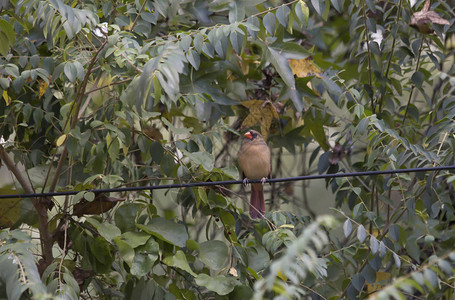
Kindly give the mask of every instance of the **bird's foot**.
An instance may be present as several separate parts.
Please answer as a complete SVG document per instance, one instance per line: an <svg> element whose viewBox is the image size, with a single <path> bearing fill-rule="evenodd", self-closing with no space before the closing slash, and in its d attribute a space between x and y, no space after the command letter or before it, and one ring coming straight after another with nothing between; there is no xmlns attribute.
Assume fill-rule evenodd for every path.
<svg viewBox="0 0 455 300"><path fill-rule="evenodd" d="M249 182L247 178L244 178L243 181L243 186L246 187L247 186Z"/></svg>
<svg viewBox="0 0 455 300"><path fill-rule="evenodd" d="M261 179L261 184L264 185L266 183L267 179L268 178L264 177L262 178Z"/></svg>

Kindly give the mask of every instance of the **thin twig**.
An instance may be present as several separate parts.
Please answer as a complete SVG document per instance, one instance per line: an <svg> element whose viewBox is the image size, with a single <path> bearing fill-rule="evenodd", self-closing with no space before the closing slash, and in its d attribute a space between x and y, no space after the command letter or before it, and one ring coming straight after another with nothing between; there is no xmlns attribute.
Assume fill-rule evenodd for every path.
<svg viewBox="0 0 455 300"><path fill-rule="evenodd" d="M371 59L371 54L369 42L369 32L366 21L367 19L365 5L365 1L366 0L362 1L362 10L364 23L366 43L368 55L367 56L368 62L368 66L369 84L370 88L373 88L372 83L372 78ZM370 98L371 104L371 110L374 115L375 111L375 107L374 98L372 97Z"/></svg>
<svg viewBox="0 0 455 300"><path fill-rule="evenodd" d="M388 78L389 70L390 70L391 62L393 57L396 44L396 36L393 36L393 38L391 50L389 58L387 64L386 71L384 77L386 79ZM400 0L398 6L398 10L397 17L395 22L395 26L397 26L401 16L402 4L402 0ZM387 86L385 86L384 92L381 97L379 104L378 112L380 113L382 112L382 108L386 92Z"/></svg>
<svg viewBox="0 0 455 300"><path fill-rule="evenodd" d="M404 125L407 115L408 109L410 105L414 89L415 89L415 84L412 84L412 85L408 100L404 114L402 121L403 126ZM417 72L419 68L420 61L421 55L424 40L422 37L421 43L419 49L417 61L415 68L415 72Z"/></svg>

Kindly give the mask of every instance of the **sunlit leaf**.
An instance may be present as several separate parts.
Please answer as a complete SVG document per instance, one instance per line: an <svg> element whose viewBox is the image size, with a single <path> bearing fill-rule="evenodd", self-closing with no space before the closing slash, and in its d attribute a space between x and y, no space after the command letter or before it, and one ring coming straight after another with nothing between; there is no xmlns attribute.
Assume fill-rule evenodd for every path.
<svg viewBox="0 0 455 300"><path fill-rule="evenodd" d="M67 136L68 135L64 134L62 135L58 138L56 142L56 146L59 147L66 141Z"/></svg>

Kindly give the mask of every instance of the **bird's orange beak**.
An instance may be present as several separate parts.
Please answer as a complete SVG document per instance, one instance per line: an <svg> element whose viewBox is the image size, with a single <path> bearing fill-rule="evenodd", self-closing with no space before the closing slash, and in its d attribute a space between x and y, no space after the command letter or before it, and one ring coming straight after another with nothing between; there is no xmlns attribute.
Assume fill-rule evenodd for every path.
<svg viewBox="0 0 455 300"><path fill-rule="evenodd" d="M246 138L251 140L252 139L252 135L250 131L246 132L244 135Z"/></svg>

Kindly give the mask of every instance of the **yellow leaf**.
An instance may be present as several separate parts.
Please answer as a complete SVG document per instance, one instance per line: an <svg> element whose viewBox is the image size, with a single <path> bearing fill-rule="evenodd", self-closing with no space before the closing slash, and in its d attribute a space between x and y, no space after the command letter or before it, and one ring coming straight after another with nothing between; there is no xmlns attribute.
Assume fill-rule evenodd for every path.
<svg viewBox="0 0 455 300"><path fill-rule="evenodd" d="M127 156L128 154L129 149L128 146L127 146L123 143L121 143L121 144L123 151L124 155Z"/></svg>
<svg viewBox="0 0 455 300"><path fill-rule="evenodd" d="M278 270L277 276L281 279L286 282L287 281L287 277L280 271L282 270Z"/></svg>
<svg viewBox="0 0 455 300"><path fill-rule="evenodd" d="M21 215L21 203L22 199L20 198L16 199L14 198L6 198L2 200L0 207L0 227L11 227L20 219ZM18 192L12 189L6 188L0 188L0 195L11 194L15 194ZM1 247L1 241L0 244Z"/></svg>
<svg viewBox="0 0 455 300"><path fill-rule="evenodd" d="M309 76L314 75L317 77L320 77L321 71L318 67L313 64L313 60L309 57L308 57L304 59L290 59L289 64L292 70L294 75L298 77L305 77Z"/></svg>
<svg viewBox="0 0 455 300"><path fill-rule="evenodd" d="M42 80L40 80L39 83L39 98L41 98L44 94L46 91L48 87L48 83L46 81Z"/></svg>
<svg viewBox="0 0 455 300"><path fill-rule="evenodd" d="M278 113L276 108L271 101L257 100L249 100L241 102L243 103L241 104L249 109L249 114L242 123L241 128L245 128L252 127L259 123L261 129L261 133L266 141L270 127L272 123L273 119L279 119Z"/></svg>
<svg viewBox="0 0 455 300"><path fill-rule="evenodd" d="M7 106L9 106L9 104L10 104L12 100L10 96L8 94L6 90L4 90L3 93L3 98L5 101Z"/></svg>
<svg viewBox="0 0 455 300"><path fill-rule="evenodd" d="M376 273L376 282L380 282L388 279L391 277L390 273L386 272L382 272L380 271ZM376 283L372 285L368 283L367 284L367 290L369 294L379 290L380 289L386 285L384 284L380 284Z"/></svg>
<svg viewBox="0 0 455 300"><path fill-rule="evenodd" d="M56 142L57 147L59 147L65 142L66 138L66 134L64 134L58 138Z"/></svg>
<svg viewBox="0 0 455 300"><path fill-rule="evenodd" d="M290 224L284 224L279 227L281 228L294 228L294 225Z"/></svg>

